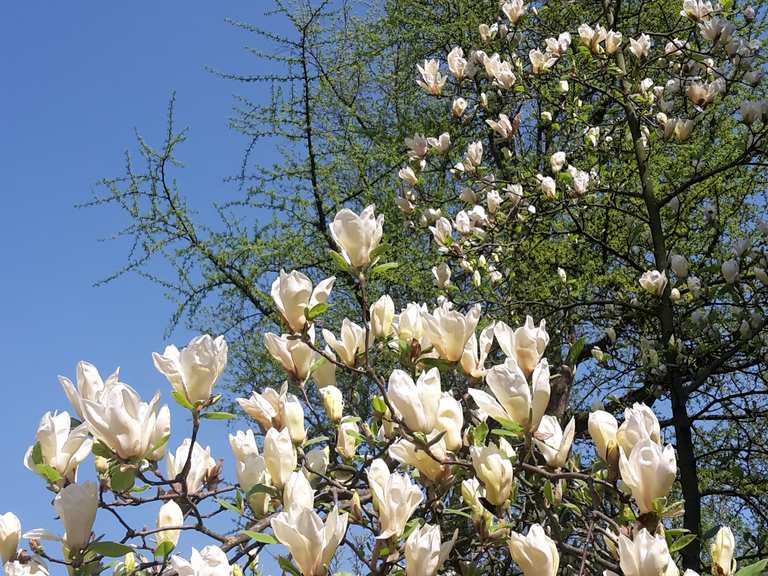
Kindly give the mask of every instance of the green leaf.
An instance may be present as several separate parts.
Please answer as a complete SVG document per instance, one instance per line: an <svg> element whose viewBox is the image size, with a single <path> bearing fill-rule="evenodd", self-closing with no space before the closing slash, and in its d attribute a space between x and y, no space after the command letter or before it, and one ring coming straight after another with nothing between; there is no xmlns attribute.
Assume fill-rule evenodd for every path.
<svg viewBox="0 0 768 576"><path fill-rule="evenodd" d="M473 436L474 444L478 446L483 445L487 436L488 432L488 426L486 422L482 422L474 427Z"/></svg>
<svg viewBox="0 0 768 576"><path fill-rule="evenodd" d="M319 316L329 309L329 304L322 302L324 303L319 303L314 306L305 313L307 321L311 321Z"/></svg>
<svg viewBox="0 0 768 576"><path fill-rule="evenodd" d="M279 541L273 536L269 534L264 533L260 533L252 531L247 530L242 532L244 534L255 541L268 545L273 544L279 544Z"/></svg>
<svg viewBox="0 0 768 576"><path fill-rule="evenodd" d="M696 539L696 534L688 534L679 538L669 547L669 551L672 552L678 551L684 548Z"/></svg>
<svg viewBox="0 0 768 576"><path fill-rule="evenodd" d="M763 572L768 566L768 558L767 558L747 566L740 569L736 572L735 576L760 576Z"/></svg>
<svg viewBox="0 0 768 576"><path fill-rule="evenodd" d="M328 440L329 438L326 436L321 436L323 435L319 436L318 436L306 441L303 445L304 449L314 445Z"/></svg>
<svg viewBox="0 0 768 576"><path fill-rule="evenodd" d="M33 464L40 465L44 464L44 459L40 442L36 442L33 448L31 456Z"/></svg>
<svg viewBox="0 0 768 576"><path fill-rule="evenodd" d="M384 251L388 248L388 244L381 243L373 250L369 253L369 257L372 261L374 260L384 253Z"/></svg>
<svg viewBox="0 0 768 576"><path fill-rule="evenodd" d="M329 253L334 261L337 267L343 271L349 271L349 265L341 254L333 250L329 250Z"/></svg>
<svg viewBox="0 0 768 576"><path fill-rule="evenodd" d="M61 474L54 468L47 464L36 464L35 467L36 471L47 479L49 482L54 483L60 481L62 478Z"/></svg>
<svg viewBox="0 0 768 576"><path fill-rule="evenodd" d="M126 467L124 468L119 465L112 465L109 471L110 483L112 490L116 492L124 492L129 490L134 486L136 471L133 467Z"/></svg>
<svg viewBox="0 0 768 576"><path fill-rule="evenodd" d="M371 269L371 276L381 275L391 270L393 270L399 267L399 263L395 262L390 262L386 263L380 264Z"/></svg>
<svg viewBox="0 0 768 576"><path fill-rule="evenodd" d="M374 411L380 414L385 414L387 410L386 404L384 400L381 396L378 395L373 397L372 402L372 406Z"/></svg>
<svg viewBox="0 0 768 576"><path fill-rule="evenodd" d="M103 556L115 558L123 556L134 551L132 547L115 542L107 541L98 541L100 542L95 542L88 547L89 550Z"/></svg>
<svg viewBox="0 0 768 576"><path fill-rule="evenodd" d="M201 418L213 420L228 420L236 418L236 415L226 412L219 412L213 411L215 412L207 412L200 414Z"/></svg>
<svg viewBox="0 0 768 576"><path fill-rule="evenodd" d="M172 398L181 406L191 411L195 408L193 406L189 401L184 395L177 391L173 391L171 394Z"/></svg>
<svg viewBox="0 0 768 576"><path fill-rule="evenodd" d="M491 434L509 437L518 438L522 435L519 432L502 428L503 429L495 429L491 431Z"/></svg>
<svg viewBox="0 0 768 576"><path fill-rule="evenodd" d="M232 504L222 499L216 499L215 501L223 508L235 513L235 514L242 515L242 510L239 509Z"/></svg>
<svg viewBox="0 0 768 576"><path fill-rule="evenodd" d="M283 556L279 556L278 561L279 567L284 571L295 576L302 576L296 567L291 563L289 559Z"/></svg>
<svg viewBox="0 0 768 576"><path fill-rule="evenodd" d="M526 430L520 424L514 421L505 419L497 419L497 421L503 428L503 429L513 433L519 436L522 436Z"/></svg>
<svg viewBox="0 0 768 576"><path fill-rule="evenodd" d="M101 442L95 442L92 447L92 453L96 456L105 458L109 458L113 457L112 451Z"/></svg>
<svg viewBox="0 0 768 576"><path fill-rule="evenodd" d="M340 422L341 424L348 423L356 423L362 421L362 419L358 416L345 416Z"/></svg>
<svg viewBox="0 0 768 576"><path fill-rule="evenodd" d="M155 452L165 446L168 442L170 438L170 434L164 436L153 445L147 453L151 454Z"/></svg>
<svg viewBox="0 0 768 576"><path fill-rule="evenodd" d="M462 516L463 517L471 519L472 518L471 514L468 513L462 510L454 509L446 509L442 512L445 514Z"/></svg>
<svg viewBox="0 0 768 576"><path fill-rule="evenodd" d="M554 505L554 492L552 483L548 480L546 480L544 486L544 495L546 500L550 505Z"/></svg>
<svg viewBox="0 0 768 576"><path fill-rule="evenodd" d="M585 345L585 341L583 337L572 344L569 350L567 355L566 364L571 367L575 367L576 363L582 352Z"/></svg>
<svg viewBox="0 0 768 576"><path fill-rule="evenodd" d="M169 541L162 541L155 549L153 554L157 557L162 557L164 558L170 555L170 554L174 549L175 547L173 543Z"/></svg>
<svg viewBox="0 0 768 576"><path fill-rule="evenodd" d="M265 484L256 484L250 488L246 494L246 498L250 498L253 494L266 493L272 495L277 495L278 493L277 489L273 486Z"/></svg>

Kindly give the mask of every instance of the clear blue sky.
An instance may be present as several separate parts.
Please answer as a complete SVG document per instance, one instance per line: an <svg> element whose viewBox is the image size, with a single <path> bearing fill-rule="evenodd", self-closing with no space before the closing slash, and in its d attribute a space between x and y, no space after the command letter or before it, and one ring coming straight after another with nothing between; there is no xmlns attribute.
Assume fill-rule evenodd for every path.
<svg viewBox="0 0 768 576"><path fill-rule="evenodd" d="M125 224L122 214L112 209L77 210L73 205L88 200L97 180L121 173L124 151L134 146L134 128L156 143L162 133L169 94L177 91L177 123L190 127L189 139L180 152L188 167L180 180L194 207L204 211L211 202L237 193L221 179L238 171L245 141L226 127L235 93L258 97L259 86L226 82L205 71L204 66L239 72L260 72L264 66L243 51L244 45L259 47L258 39L226 24L225 17L258 23L267 3L262 0L222 2L155 1L111 2L80 0L76 2L5 1L0 12L0 248L3 262L0 286L0 359L3 367L0 412L3 436L0 445L0 513L13 509L22 519L24 530L44 526L61 532L40 479L24 468L21 459L33 439L39 417L47 410L71 410L56 379L59 373L73 378L76 361L85 358L98 366L104 376L120 365L123 379L148 398L158 389L170 403L168 383L152 368L150 354L167 343L163 335L172 308L159 288L131 275L100 289L92 285L124 263L126 244L100 241ZM211 443L215 455L227 458L226 475L232 477L231 457L226 441L226 423L212 423L203 435L203 444ZM175 448L187 432L177 410L172 444ZM171 338L181 346L191 335L180 329ZM180 550L188 556L190 543L182 541Z"/></svg>

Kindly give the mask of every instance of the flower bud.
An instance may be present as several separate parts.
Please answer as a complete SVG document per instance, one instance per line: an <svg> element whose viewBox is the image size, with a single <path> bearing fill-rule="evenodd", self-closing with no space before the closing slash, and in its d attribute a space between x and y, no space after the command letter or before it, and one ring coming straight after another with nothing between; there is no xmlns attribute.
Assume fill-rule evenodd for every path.
<svg viewBox="0 0 768 576"><path fill-rule="evenodd" d="M9 562L16 557L18 544L21 536L21 524L19 518L10 511L0 516L0 563L4 563Z"/></svg>
<svg viewBox="0 0 768 576"><path fill-rule="evenodd" d="M157 519L157 527L161 528L178 527L183 526L184 519L184 515L178 504L174 500L170 500L163 504L160 508ZM178 543L180 535L180 530L164 530L156 534L156 541L158 545L168 542L175 547Z"/></svg>
<svg viewBox="0 0 768 576"><path fill-rule="evenodd" d="M735 570L736 564L733 558L735 549L735 538L729 527L721 527L717 533L713 542L710 548L710 552L712 560L712 576L730 576Z"/></svg>
<svg viewBox="0 0 768 576"><path fill-rule="evenodd" d="M319 392L321 396L326 414L331 422L338 422L342 417L344 404L342 392L335 386L327 386L320 389Z"/></svg>

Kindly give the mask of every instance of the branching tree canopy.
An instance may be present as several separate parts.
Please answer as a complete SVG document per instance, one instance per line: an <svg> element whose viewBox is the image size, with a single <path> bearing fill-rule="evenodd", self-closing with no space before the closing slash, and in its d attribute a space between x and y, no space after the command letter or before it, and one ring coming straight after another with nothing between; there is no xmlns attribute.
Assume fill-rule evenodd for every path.
<svg viewBox="0 0 768 576"><path fill-rule="evenodd" d="M720 561L730 539L718 527L731 525L741 567L768 555L768 386L766 382L768 278L765 172L768 139L764 46L768 5L694 0L557 0L550 2L479 0L275 1L274 14L292 24L287 37L248 23L232 24L271 42L275 51L256 54L255 72L218 73L253 88L253 100L239 99L231 127L251 140L239 173L230 179L243 197L217 207L220 223L204 225L194 216L174 179L186 134L175 129L171 107L166 138L157 148L142 140L122 176L108 180L92 205L117 205L127 213L133 248L121 273L140 273L164 288L179 304L171 323L184 321L199 331L224 335L229 345L229 403L257 419L264 437L285 429L297 402L329 460L311 481L329 521L339 522L338 505L350 514L346 540L360 573L397 574L410 554L403 535L429 539L417 522L388 529L377 475L397 477L406 493L416 481L427 490L416 517L439 528L444 544L457 531L442 570L447 574L555 574L550 538L562 573L658 574L675 566L661 559L652 567L630 562L631 546L656 559L680 555L682 568L730 576L733 567ZM272 481L240 482L236 508L253 534L270 526L284 544L290 502L270 469ZM463 422L456 428L427 421L435 377ZM93 431L92 419L82 413L111 467L131 461ZM254 152L265 138L280 145L281 161L265 166ZM210 390L198 399L180 396L197 418L211 407ZM141 466L133 481L174 489L175 475L151 479ZM245 540L222 539L233 563L247 557ZM204 525L185 481L178 494ZM393 472L397 464L414 467L416 480ZM291 434L306 468L310 452ZM305 568L289 544L299 572L322 574ZM438 569L411 569L406 574L435 574ZM551 378L536 364L545 356ZM147 560L140 569L167 568ZM669 487L669 453L675 465Z"/></svg>

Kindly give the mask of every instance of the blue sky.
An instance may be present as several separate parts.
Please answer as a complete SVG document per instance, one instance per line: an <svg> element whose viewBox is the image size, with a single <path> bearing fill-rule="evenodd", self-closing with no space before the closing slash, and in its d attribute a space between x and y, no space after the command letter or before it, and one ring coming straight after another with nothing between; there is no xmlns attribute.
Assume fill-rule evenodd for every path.
<svg viewBox="0 0 768 576"><path fill-rule="evenodd" d="M76 361L83 359L93 362L105 376L120 365L122 379L148 398L158 389L170 401L168 384L152 367L150 354L167 344L164 333L172 307L159 288L131 275L101 288L92 285L125 263L126 244L113 241L101 242L126 223L122 214L112 209L76 209L74 205L88 200L98 179L121 174L124 150L134 147L134 128L155 143L162 134L169 94L177 93L177 123L191 128L180 156L187 166L180 180L193 206L203 211L212 202L237 193L223 178L237 171L246 141L226 127L235 93L257 98L259 87L228 82L212 76L204 67L240 72L259 72L264 66L243 50L243 46L259 47L258 39L226 24L225 17L259 23L266 4L260 1L196 2L136 0L132 2L43 2L6 2L0 10L0 189L0 252L3 264L0 286L0 357L3 367L0 458L4 464L0 482L0 513L13 509L22 519L24 530L42 526L59 530L41 480L23 467L22 458L33 438L39 418L47 410L70 409L56 378L59 373L73 378ZM204 444L210 443L215 455L227 458L226 475L233 476L224 423L211 423L201 436ZM174 409L175 431L171 443L175 446L184 438L182 415ZM181 346L192 335L180 329L170 339ZM186 556L190 548L182 540L181 550ZM257 151L269 160L269 149Z"/></svg>

